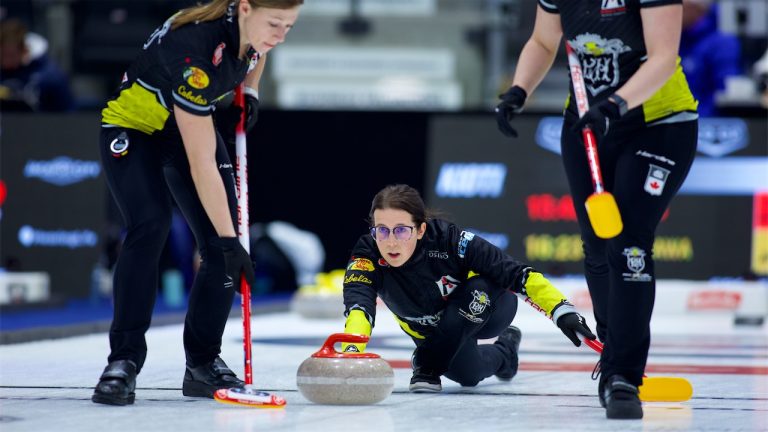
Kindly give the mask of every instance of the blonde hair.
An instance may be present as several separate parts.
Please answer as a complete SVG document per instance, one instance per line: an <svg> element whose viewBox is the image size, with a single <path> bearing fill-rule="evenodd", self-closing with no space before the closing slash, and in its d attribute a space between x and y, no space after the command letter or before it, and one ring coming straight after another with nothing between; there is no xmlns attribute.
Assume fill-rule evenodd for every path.
<svg viewBox="0 0 768 432"><path fill-rule="evenodd" d="M211 21L220 18L226 14L230 4L234 3L235 9L241 0L212 0L209 2L181 10L174 16L171 29L175 29L184 25L195 22ZM258 8L289 9L303 4L304 0L247 0L251 7L255 9Z"/></svg>

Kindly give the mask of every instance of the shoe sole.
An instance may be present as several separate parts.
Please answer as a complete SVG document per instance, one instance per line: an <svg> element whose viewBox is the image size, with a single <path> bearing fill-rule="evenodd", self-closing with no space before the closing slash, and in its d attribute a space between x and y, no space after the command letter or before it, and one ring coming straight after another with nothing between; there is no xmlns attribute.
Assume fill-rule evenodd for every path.
<svg viewBox="0 0 768 432"><path fill-rule="evenodd" d="M91 398L92 402L102 404L117 406L123 406L133 404L135 400L135 393L131 393L127 398L122 398L95 393Z"/></svg>
<svg viewBox="0 0 768 432"><path fill-rule="evenodd" d="M442 391L442 387L441 384L418 383L414 383L409 385L409 390L414 393L438 393Z"/></svg>
<svg viewBox="0 0 768 432"><path fill-rule="evenodd" d="M606 409L606 417L609 419L643 419L643 412L642 407L635 402L628 402L612 401L610 405Z"/></svg>
<svg viewBox="0 0 768 432"><path fill-rule="evenodd" d="M182 388L182 392L184 396L193 397L203 397L213 399L215 391L219 389L215 387L207 384L191 381L185 381Z"/></svg>

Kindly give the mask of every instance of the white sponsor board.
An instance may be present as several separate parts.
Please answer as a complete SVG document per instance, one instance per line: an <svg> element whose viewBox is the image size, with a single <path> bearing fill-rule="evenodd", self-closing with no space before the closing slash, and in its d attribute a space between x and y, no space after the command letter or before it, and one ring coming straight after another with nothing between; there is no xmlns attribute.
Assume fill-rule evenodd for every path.
<svg viewBox="0 0 768 432"><path fill-rule="evenodd" d="M365 16L426 16L435 15L437 8L437 0L359 0L360 13ZM312 0L306 2L302 7L301 15L336 16L345 16L350 14L350 0Z"/></svg>
<svg viewBox="0 0 768 432"><path fill-rule="evenodd" d="M293 46L285 46L271 54L269 63L272 68L272 75L280 82L296 78L310 78L314 79L331 78L368 78L395 77L441 79L448 79L454 77L455 57L451 50L440 48L429 49L423 48L367 47L361 48L349 47Z"/></svg>
<svg viewBox="0 0 768 432"><path fill-rule="evenodd" d="M278 103L280 107L292 109L351 109L396 110L408 109L417 110L458 110L462 104L462 97L459 84L454 81L425 81L411 80L399 83L388 80L381 80L374 83L364 80L328 81L306 80L289 80L278 85Z"/></svg>
<svg viewBox="0 0 768 432"><path fill-rule="evenodd" d="M47 272L0 272L0 304L4 305L33 303L47 301L50 296L49 288L50 284L50 278Z"/></svg>

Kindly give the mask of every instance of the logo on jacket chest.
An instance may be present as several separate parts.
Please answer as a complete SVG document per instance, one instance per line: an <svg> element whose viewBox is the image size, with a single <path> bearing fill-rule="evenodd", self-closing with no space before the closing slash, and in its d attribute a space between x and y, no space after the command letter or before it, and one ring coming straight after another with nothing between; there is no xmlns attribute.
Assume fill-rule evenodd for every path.
<svg viewBox="0 0 768 432"><path fill-rule="evenodd" d="M443 298L445 299L460 285L460 281L456 279L449 275L443 275L439 280L435 282Z"/></svg>
<svg viewBox="0 0 768 432"><path fill-rule="evenodd" d="M449 258L448 252L436 250L428 250L427 253L428 258L438 259L442 259L444 260Z"/></svg>
<svg viewBox="0 0 768 432"><path fill-rule="evenodd" d="M577 36L570 42L577 54L581 63L585 85L592 97L609 88L617 86L620 81L619 56L623 53L633 50L620 39L606 39L599 35L590 33L585 33Z"/></svg>
<svg viewBox="0 0 768 432"><path fill-rule="evenodd" d="M602 0L600 13L602 18L611 17L625 14L627 9L625 0Z"/></svg>

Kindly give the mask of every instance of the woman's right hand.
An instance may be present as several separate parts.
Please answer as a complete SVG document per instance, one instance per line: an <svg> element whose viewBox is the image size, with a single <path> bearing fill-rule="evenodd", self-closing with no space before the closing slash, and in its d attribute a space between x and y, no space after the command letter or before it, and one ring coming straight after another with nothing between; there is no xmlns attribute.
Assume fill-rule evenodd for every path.
<svg viewBox="0 0 768 432"><path fill-rule="evenodd" d="M221 249L224 255L226 280L224 286L231 286L236 292L241 293L241 275L244 275L247 283L251 286L253 286L255 279L253 264L248 253L240 243L237 237L219 237L211 240L212 245Z"/></svg>

